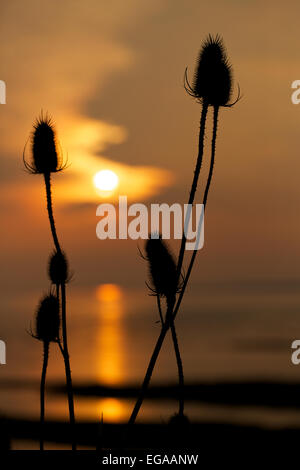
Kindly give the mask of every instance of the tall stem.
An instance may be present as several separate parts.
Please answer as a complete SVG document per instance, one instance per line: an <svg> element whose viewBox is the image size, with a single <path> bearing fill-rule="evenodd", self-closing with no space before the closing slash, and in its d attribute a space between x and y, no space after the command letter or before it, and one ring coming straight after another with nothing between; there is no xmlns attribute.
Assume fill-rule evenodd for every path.
<svg viewBox="0 0 300 470"><path fill-rule="evenodd" d="M215 160L216 144L217 134L218 124L219 106L215 106L214 108L213 121L213 132L211 146L211 159L209 173L205 190L203 200L204 209L206 208L208 195L212 179L214 167Z"/></svg>
<svg viewBox="0 0 300 470"><path fill-rule="evenodd" d="M66 379L68 400L70 423L71 427L72 439L72 450L76 450L75 429L75 421L74 404L72 384L71 371L70 364L67 341L67 333L66 310L66 295L65 282L61 286L61 291L62 297L61 301L62 305L62 328L63 350L63 355L65 366ZM57 252L61 253L61 249L56 230L55 221L53 213L52 203L51 186L51 180L50 173L45 173L44 176L46 190L48 215L50 224L51 231L53 239Z"/></svg>
<svg viewBox="0 0 300 470"><path fill-rule="evenodd" d="M211 148L211 157L209 173L204 194L202 203L204 207L204 211L206 210L208 195L212 179L214 167L215 158L216 142L218 125L218 121L219 107L215 105L214 109L213 124L213 132ZM184 281L173 315L173 320L175 319L181 303L193 266L198 251L196 248L193 252L187 272Z"/></svg>
<svg viewBox="0 0 300 470"><path fill-rule="evenodd" d="M172 321L171 326L172 339L176 358L178 372L179 384L179 414L182 415L184 414L184 379L183 366L179 347L177 335L175 325ZM162 313L161 304L159 295L157 295L157 299L158 309L161 321L162 326L164 325L164 321ZM173 301L175 304L175 299Z"/></svg>
<svg viewBox="0 0 300 470"><path fill-rule="evenodd" d="M56 248L57 252L61 252L61 248L58 240L55 223L53 212L52 204L51 185L51 178L50 173L45 173L44 176L45 184L46 188L47 206L49 221L54 243Z"/></svg>
<svg viewBox="0 0 300 470"><path fill-rule="evenodd" d="M172 319L171 324L171 329L172 337L176 359L178 372L179 384L179 415L183 416L184 412L184 378L183 367L179 346L174 322Z"/></svg>
<svg viewBox="0 0 300 470"><path fill-rule="evenodd" d="M198 250L194 250L188 270L176 305L173 312L174 305L169 313L170 317L164 324L153 351L139 395L131 416L129 420L129 424L134 424L136 418L143 401L147 389L160 351L167 332L170 325L174 321L179 309L193 265ZM199 149L197 162L189 200L189 203L193 203L202 162L203 156L205 129L205 125L208 107L203 104L200 127L199 140ZM214 107L214 125L212 141L211 160L209 174L203 199L204 209L205 209L213 172L215 153L217 130L218 115L219 107ZM183 234L177 268L178 277L180 274L183 261L186 239L185 234Z"/></svg>
<svg viewBox="0 0 300 470"><path fill-rule="evenodd" d="M188 207L192 208L194 202L195 194L197 189L198 181L202 164L203 158L204 144L205 130L208 107L209 104L203 103L200 122L199 140L198 147L198 154L192 185L188 202ZM184 229L183 233L179 255L178 259L177 270L177 274L179 280L181 271L184 256L186 241L186 235ZM188 210L184 226L186 230L189 227L190 211Z"/></svg>
<svg viewBox="0 0 300 470"><path fill-rule="evenodd" d="M49 342L43 342L43 363L41 376L40 389L40 424L41 428L40 433L40 450L43 451L44 449L44 431L45 409L45 385L47 368L48 364L49 350Z"/></svg>
<svg viewBox="0 0 300 470"><path fill-rule="evenodd" d="M164 323L164 321L162 313L160 298L160 296L158 294L156 295L157 301L158 310L159 314L162 327Z"/></svg>
<svg viewBox="0 0 300 470"><path fill-rule="evenodd" d="M141 406L143 402L148 386L149 385L154 368L156 362L163 343L165 337L170 325L169 318L171 311L166 313L166 319L163 325L155 347L149 363L139 395L129 420L128 424L132 425L135 421L138 414Z"/></svg>
<svg viewBox="0 0 300 470"><path fill-rule="evenodd" d="M69 413L71 429L72 437L72 450L76 450L75 427L75 420L74 403L72 381L70 363L69 356L67 340L67 332L66 309L66 288L64 282L61 286L61 291L62 317L62 328L63 350L63 355L65 367L67 392L68 398Z"/></svg>

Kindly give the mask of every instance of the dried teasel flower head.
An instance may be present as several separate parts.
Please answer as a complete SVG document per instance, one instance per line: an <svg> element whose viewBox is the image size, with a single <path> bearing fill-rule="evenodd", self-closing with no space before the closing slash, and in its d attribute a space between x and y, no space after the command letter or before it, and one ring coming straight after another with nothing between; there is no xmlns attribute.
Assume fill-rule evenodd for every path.
<svg viewBox="0 0 300 470"><path fill-rule="evenodd" d="M33 336L37 339L44 342L56 342L59 337L60 322L59 309L59 303L57 297L51 293L49 293L42 298L38 307L35 320L35 333Z"/></svg>
<svg viewBox="0 0 300 470"><path fill-rule="evenodd" d="M51 255L49 259L48 270L48 274L49 278L53 284L58 285L63 284L68 282L70 278L69 275L69 271L68 262L65 253L61 251L54 251Z"/></svg>
<svg viewBox="0 0 300 470"><path fill-rule="evenodd" d="M161 236L152 235L146 242L145 249L149 266L149 272L152 286L150 288L154 295L156 295L167 298L167 303L173 301L178 290L178 279L175 261L166 243L162 240Z"/></svg>
<svg viewBox="0 0 300 470"><path fill-rule="evenodd" d="M31 150L32 156L30 164L25 160L25 156L23 154L24 165L29 172L35 174L48 174L60 171L66 166L62 164L57 148L56 134L53 123L50 117L42 112L39 118L37 118L34 124L34 128L31 139Z"/></svg>
<svg viewBox="0 0 300 470"><path fill-rule="evenodd" d="M212 101L212 105L216 106L220 106L227 107L233 104L229 105L232 92L232 70L230 65L226 62L221 62L218 67L218 81L223 84L215 90L215 94Z"/></svg>
<svg viewBox="0 0 300 470"><path fill-rule="evenodd" d="M187 92L201 103L211 106L220 106L229 107L236 103L240 97L239 93L235 102L230 103L232 92L233 81L231 64L229 64L223 41L220 36L213 37L209 35L202 45L197 64L194 77L193 85L190 85L187 76L187 69L185 72L185 88Z"/></svg>

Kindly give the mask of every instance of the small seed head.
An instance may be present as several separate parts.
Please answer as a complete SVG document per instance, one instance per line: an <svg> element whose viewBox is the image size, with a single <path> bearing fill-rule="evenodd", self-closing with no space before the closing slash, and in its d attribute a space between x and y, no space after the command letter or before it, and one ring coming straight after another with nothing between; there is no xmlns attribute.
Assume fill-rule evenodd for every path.
<svg viewBox="0 0 300 470"><path fill-rule="evenodd" d="M30 163L27 162L23 156L23 158L26 169L30 172L36 174L48 174L60 171L65 167L61 165L61 161L57 151L57 146L55 129L51 119L48 115L44 116L42 112L40 116L35 122L31 140L31 148L32 158Z"/></svg>
<svg viewBox="0 0 300 470"><path fill-rule="evenodd" d="M68 263L66 256L63 252L54 251L49 260L48 269L48 274L49 278L53 284L58 285L68 282L69 278L69 274Z"/></svg>
<svg viewBox="0 0 300 470"><path fill-rule="evenodd" d="M165 242L160 238L150 238L147 240L145 248L149 265L149 271L151 280L153 287L153 292L157 295L166 297L167 301L173 299L178 289L178 281L175 261Z"/></svg>
<svg viewBox="0 0 300 470"><path fill-rule="evenodd" d="M40 340L46 342L55 342L59 337L60 320L59 313L59 304L56 296L50 293L42 298L38 307L36 315L35 332L35 337Z"/></svg>
<svg viewBox="0 0 300 470"><path fill-rule="evenodd" d="M209 106L231 106L229 103L232 92L232 70L228 61L224 45L222 39L217 35L215 38L209 35L202 45L199 56L192 86L188 83L187 74L185 77L185 87L188 93L194 97L199 101Z"/></svg>

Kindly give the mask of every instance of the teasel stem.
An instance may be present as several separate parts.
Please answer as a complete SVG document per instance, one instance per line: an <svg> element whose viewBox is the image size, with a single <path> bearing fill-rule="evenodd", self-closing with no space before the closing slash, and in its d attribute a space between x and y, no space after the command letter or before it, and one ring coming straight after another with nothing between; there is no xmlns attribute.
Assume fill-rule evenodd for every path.
<svg viewBox="0 0 300 470"><path fill-rule="evenodd" d="M184 414L184 379L183 366L179 347L177 335L175 325L172 321L171 326L172 339L176 358L178 372L179 384L179 414L182 415ZM158 309L161 321L162 327L164 324L164 322L162 314L160 298L157 294L157 299ZM175 298L174 301L175 303Z"/></svg>
<svg viewBox="0 0 300 470"><path fill-rule="evenodd" d="M179 412L178 410L179 415L183 416L184 412L184 379L183 366L179 347L178 340L176 332L175 325L173 320L171 320L171 329L172 337L177 364L178 373L179 385Z"/></svg>
<svg viewBox="0 0 300 470"><path fill-rule="evenodd" d="M215 160L216 142L217 137L218 121L219 110L219 106L214 106L213 121L213 131L211 149L211 159L209 173L205 190L203 200L204 209L206 208L207 200L213 174Z"/></svg>
<svg viewBox="0 0 300 470"><path fill-rule="evenodd" d="M41 427L40 434L40 450L43 451L44 449L44 432L45 410L45 389L46 375L48 363L49 351L49 342L44 341L43 344L43 364L41 377L40 390L40 423Z"/></svg>
<svg viewBox="0 0 300 470"><path fill-rule="evenodd" d="M171 325L173 343L177 361L179 380L180 381L181 395L179 410L183 412L183 388L184 380L182 363L180 355L174 321L173 311L175 299L174 301L168 305L166 316L166 320L163 325L148 366L140 392L140 394L137 400L128 423L130 425L134 423L144 399L145 394L151 379L155 365L168 329ZM190 193L188 204L193 204L197 187L199 177L202 164L204 147L205 128L208 109L208 103L204 100L202 107L200 122L200 126L198 148L198 156L194 172L194 176ZM186 238L185 233L183 233L177 267L178 280L181 272L186 242ZM188 226L189 220L185 221L185 226Z"/></svg>
<svg viewBox="0 0 300 470"><path fill-rule="evenodd" d="M53 212L52 204L51 185L51 178L50 173L44 173L44 179L46 188L47 206L49 221L53 239L55 247L58 252L61 252L61 248L58 240L55 223Z"/></svg>
<svg viewBox="0 0 300 470"><path fill-rule="evenodd" d="M68 399L69 415L71 428L72 440L72 450L76 450L75 429L75 423L74 402L72 384L71 372L68 348L67 339L66 305L66 292L65 283L61 283L61 299L62 321L62 332L63 348L62 348L65 367L67 391ZM51 184L50 173L45 173L44 177L46 189L47 201L47 207L51 230L55 247L57 251L61 253L61 249L59 241L57 235L54 217L53 212L52 203ZM59 297L59 293L57 289L57 297Z"/></svg>
<svg viewBox="0 0 300 470"><path fill-rule="evenodd" d="M158 310L160 318L161 323L162 327L164 325L164 321L162 313L160 298L160 296L159 295L155 296L157 297L157 302Z"/></svg>
<svg viewBox="0 0 300 470"><path fill-rule="evenodd" d="M194 201L203 160L204 142L206 121L208 109L208 104L204 101L203 103L200 122L199 140L198 147L198 155L196 165L194 172L194 176L188 202L191 208L194 202ZM171 332L177 364L179 381L179 415L184 415L184 379L183 366L175 327L174 318L171 321ZM186 240L185 230L183 233L177 267L177 275L179 280L181 272L185 250ZM190 218L190 211L187 215L187 220L184 221L186 229L188 227Z"/></svg>
<svg viewBox="0 0 300 470"><path fill-rule="evenodd" d="M171 316L170 324L171 326L171 332L174 349L175 353L178 372L178 385L179 395L178 399L179 405L178 414L183 417L184 413L184 378L183 365L179 345L174 321ZM171 299L167 299L167 305L171 304L171 313L175 304L176 300L175 296Z"/></svg>
<svg viewBox="0 0 300 470"><path fill-rule="evenodd" d="M151 357L141 389L140 394L138 398L129 420L129 424L134 424L139 411L152 376L155 365L158 357L167 332L169 328L173 324L177 314L187 285L198 250L194 250L187 273L176 304L175 309L173 305L169 305L165 320ZM200 124L199 143L199 149L197 162L189 200L189 203L192 204L194 200L196 190L202 162L204 145L205 127L208 106L204 104L203 105ZM215 105L214 110L214 124L212 140L210 168L203 199L204 211L207 203L208 194L212 178L214 165L217 132L217 128L219 107ZM177 272L180 275L183 260L186 241L185 234L183 234L178 263L177 268Z"/></svg>
<svg viewBox="0 0 300 470"><path fill-rule="evenodd" d="M202 165L204 148L205 128L208 109L208 103L204 100L202 107L200 122L200 126L198 148L198 155L192 185L188 202L189 207L193 206L199 178ZM184 415L184 380L183 367L174 321L175 317L171 319L171 330L173 343L177 362L179 381L179 415ZM186 235L184 230L183 233L177 267L177 275L179 280L181 273L185 250L186 242ZM183 226L187 229L189 225L190 217L191 212L188 212Z"/></svg>
<svg viewBox="0 0 300 470"><path fill-rule="evenodd" d="M172 316L171 323L172 336L176 354L179 375L179 379L181 392L179 414L183 414L184 399L183 395L184 391L184 378L183 373L182 362L180 368L180 355L179 348L176 352L176 345L178 345L174 323L175 318L178 311L189 279L198 250L196 248L193 253L187 273L185 277L178 301ZM202 202L205 210L209 191L212 179L214 167L215 157L216 143L218 123L219 106L214 106L213 119L213 131L211 147L211 158L209 172ZM180 375L180 370L182 374L182 378ZM201 227L197 229L201 231Z"/></svg>
<svg viewBox="0 0 300 470"><path fill-rule="evenodd" d="M205 211L207 204L208 195L212 179L214 167L215 157L216 143L218 123L219 106L214 106L213 121L213 131L211 147L211 156L210 167L207 181L202 202L204 207L204 211ZM198 250L196 248L193 252L187 272L182 287L175 309L173 313L173 320L174 320L179 309L189 279Z"/></svg>
<svg viewBox="0 0 300 470"><path fill-rule="evenodd" d="M65 283L61 283L61 300L62 322L62 327L63 349L63 357L65 366L66 380L67 391L70 422L71 427L72 447L73 452L76 450L75 427L75 421L74 402L72 382L70 363L69 356L67 340L67 333L66 310L66 287Z"/></svg>
<svg viewBox="0 0 300 470"><path fill-rule="evenodd" d="M152 355L145 375L144 380L141 387L139 396L136 402L128 423L130 425L134 424L144 399L148 386L150 382L155 365L160 351L167 332L170 326L170 318L174 306L173 304L168 306L168 309L166 315L166 319L163 325Z"/></svg>
<svg viewBox="0 0 300 470"><path fill-rule="evenodd" d="M207 114L208 110L208 103L204 100L202 107L201 117L200 122L199 141L198 146L198 155L196 165L194 172L194 176L191 189L189 198L188 203L191 207L193 205L197 188L200 173L202 164L204 147L205 130ZM178 259L177 270L177 275L179 280L181 272L185 250L186 240L185 230L183 233L179 255ZM189 224L190 216L190 212L188 212L188 218L183 222L186 229Z"/></svg>

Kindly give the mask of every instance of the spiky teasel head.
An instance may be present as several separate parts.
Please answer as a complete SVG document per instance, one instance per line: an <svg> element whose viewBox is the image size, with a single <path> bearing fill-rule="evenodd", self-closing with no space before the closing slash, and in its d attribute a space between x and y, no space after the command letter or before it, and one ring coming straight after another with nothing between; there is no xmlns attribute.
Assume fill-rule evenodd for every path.
<svg viewBox="0 0 300 470"><path fill-rule="evenodd" d="M149 266L149 270L152 286L149 287L153 294L162 297L166 297L168 303L173 301L177 292L179 291L177 271L175 261L167 245L160 236L152 234L152 236L146 242L145 249Z"/></svg>
<svg viewBox="0 0 300 470"><path fill-rule="evenodd" d="M32 335L37 339L44 342L56 342L59 338L60 321L59 310L59 303L57 297L50 292L50 293L44 296L41 300L38 307L35 320L35 331Z"/></svg>
<svg viewBox="0 0 300 470"><path fill-rule="evenodd" d="M31 151L32 157L30 163L25 160L25 156L23 156L24 165L29 172L35 174L48 174L62 170L66 167L62 162L57 149L56 132L51 118L46 114L41 113L40 117L37 118L33 126L34 128L31 139Z"/></svg>
<svg viewBox="0 0 300 470"><path fill-rule="evenodd" d="M187 75L187 68L185 72L185 80L184 85L187 92L201 103L211 106L219 106L228 107L233 106L240 98L239 92L236 101L230 104L233 83L232 72L232 68L229 63L223 41L219 35L215 37L209 35L202 45L199 56L195 72L193 84L190 86Z"/></svg>
<svg viewBox="0 0 300 470"><path fill-rule="evenodd" d="M48 274L50 281L51 279L52 284L59 285L67 283L70 280L68 262L66 256L63 251L54 251L51 255L49 259L48 270Z"/></svg>

